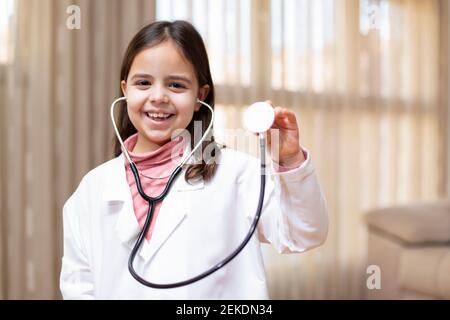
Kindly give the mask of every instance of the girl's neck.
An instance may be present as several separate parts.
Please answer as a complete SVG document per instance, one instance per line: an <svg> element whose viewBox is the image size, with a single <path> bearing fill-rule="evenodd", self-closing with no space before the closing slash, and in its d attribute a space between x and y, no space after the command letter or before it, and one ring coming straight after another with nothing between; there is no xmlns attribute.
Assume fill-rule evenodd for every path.
<svg viewBox="0 0 450 320"><path fill-rule="evenodd" d="M158 149L163 145L166 143L158 144L152 142L138 134L137 141L135 146L132 151L134 153L146 153L154 151Z"/></svg>

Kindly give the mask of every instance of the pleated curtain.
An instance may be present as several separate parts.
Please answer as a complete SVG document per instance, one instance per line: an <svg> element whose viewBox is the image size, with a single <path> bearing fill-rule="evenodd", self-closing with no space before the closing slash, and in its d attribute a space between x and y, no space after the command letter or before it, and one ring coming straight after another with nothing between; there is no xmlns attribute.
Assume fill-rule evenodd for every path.
<svg viewBox="0 0 450 320"><path fill-rule="evenodd" d="M353 299L365 297L367 273L367 232L363 215L370 209L419 201L433 201L447 196L448 124L448 1L426 0L194 0L187 1L99 0L92 1L17 0L13 32L14 48L11 62L1 69L1 133L0 298L59 298L58 280L62 251L61 209L64 202L74 190L84 174L111 157L112 130L109 121L109 105L118 93L118 72L125 47L139 27L153 19L188 19L198 28L206 43L217 93L215 133L219 141L251 153L247 145L236 145L236 132L242 128L242 111L252 102L269 99L274 103L294 110L299 120L302 145L310 151L329 209L330 233L324 246L302 254L279 255L268 245L263 245L271 297L293 299ZM74 4L81 8L81 30L66 29L67 7Z"/></svg>
<svg viewBox="0 0 450 320"><path fill-rule="evenodd" d="M0 299L60 299L59 280L62 252L62 206L75 189L83 176L91 169L112 157L112 129L109 118L109 105L119 93L119 69L125 49L132 36L144 25L154 19L154 1L134 0L121 1L117 0L16 0L12 21L13 53L9 62L2 71L1 130L1 163L0 268ZM80 13L80 29L67 28L75 11L69 9L73 5L78 6Z"/></svg>

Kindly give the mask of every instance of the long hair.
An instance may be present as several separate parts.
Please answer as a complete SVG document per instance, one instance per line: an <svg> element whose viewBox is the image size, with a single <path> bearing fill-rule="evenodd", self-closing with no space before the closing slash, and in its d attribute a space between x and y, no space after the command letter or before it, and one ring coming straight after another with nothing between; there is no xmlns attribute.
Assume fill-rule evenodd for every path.
<svg viewBox="0 0 450 320"><path fill-rule="evenodd" d="M214 109L214 87L210 71L209 62L205 46L200 34L189 22L178 20L173 22L163 21L154 22L142 28L133 38L128 46L121 65L120 80L126 81L132 64L136 55L145 49L150 48L170 39L173 40L177 47L187 60L193 65L199 86L209 85L209 91L207 96L204 101ZM217 161L208 161L207 164L203 158L201 163L192 164L187 167L185 178L186 181L195 180L201 177L206 181L212 178L216 169ZM191 149L192 151L196 143L194 140L194 122L201 121L202 135L204 134L211 120L211 112L205 107L201 107L199 111L195 112L191 121L186 128L189 132L191 137ZM120 136L125 140L137 131L130 120L126 109L123 105L119 110L117 124ZM202 155L207 146L212 143L212 150L211 155L213 159L219 156L220 150L214 139L213 131L211 129L209 141L204 141L201 147ZM121 146L117 138L114 138L114 155L117 156L121 154Z"/></svg>

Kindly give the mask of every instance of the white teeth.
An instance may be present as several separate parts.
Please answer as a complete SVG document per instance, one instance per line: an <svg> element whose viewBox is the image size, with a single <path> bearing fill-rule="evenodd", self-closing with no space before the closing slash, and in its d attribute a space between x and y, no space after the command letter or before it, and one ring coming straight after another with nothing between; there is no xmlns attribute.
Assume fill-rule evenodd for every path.
<svg viewBox="0 0 450 320"><path fill-rule="evenodd" d="M172 114L156 113L152 113L146 112L147 116L154 118L167 118Z"/></svg>

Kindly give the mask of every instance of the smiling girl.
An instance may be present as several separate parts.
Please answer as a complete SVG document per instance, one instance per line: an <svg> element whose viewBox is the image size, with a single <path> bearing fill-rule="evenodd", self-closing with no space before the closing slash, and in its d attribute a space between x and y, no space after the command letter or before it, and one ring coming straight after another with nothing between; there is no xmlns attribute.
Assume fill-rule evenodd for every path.
<svg viewBox="0 0 450 320"><path fill-rule="evenodd" d="M142 285L131 276L127 268L128 257L146 218L148 203L140 196L128 162L124 156L117 140L115 147L115 158L90 171L64 206L64 253L60 281L61 292L66 299L96 298L101 299L267 299L268 293L260 243L271 243L279 253L303 252L321 245L325 241L328 229L328 220L325 202L316 177L309 152L300 146L299 129L295 114L286 108L276 107L273 128L279 130L279 144L278 157L267 182L262 214L256 233L238 256L223 268L198 282L182 287L170 289L154 289ZM147 25L137 33L128 46L122 65L120 83L126 101L118 115L119 132L132 159L139 169L144 190L151 196L158 196L167 185L170 174L182 157L196 146L195 123L199 123L203 135L211 120L211 112L196 99L214 106L214 88L205 47L200 35L190 23L183 21L166 22L162 21ZM142 277L154 283L171 283L186 280L210 268L232 252L242 241L253 219L257 204L260 180L259 160L228 148L219 148L212 133L202 149L213 147L213 161L189 162L175 181L166 198L155 206L153 219L135 261L134 267ZM184 139L175 133L184 129L190 133L190 139Z"/></svg>

